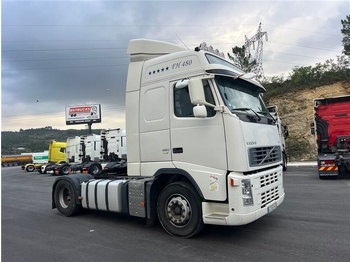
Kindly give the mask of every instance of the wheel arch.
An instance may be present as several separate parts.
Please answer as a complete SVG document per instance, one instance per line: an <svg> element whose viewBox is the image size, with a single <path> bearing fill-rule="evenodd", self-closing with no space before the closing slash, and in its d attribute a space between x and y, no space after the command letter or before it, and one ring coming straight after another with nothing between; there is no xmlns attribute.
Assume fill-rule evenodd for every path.
<svg viewBox="0 0 350 262"><path fill-rule="evenodd" d="M74 174L72 175L67 175L56 178L56 179L53 184L52 189L52 209L56 208L55 199L54 201L56 187L59 181L65 180L69 182L73 187L76 193L76 202L79 204L81 204L81 199L79 199L79 197L81 194L81 183L95 178L92 175L88 174Z"/></svg>
<svg viewBox="0 0 350 262"><path fill-rule="evenodd" d="M181 181L188 182L193 186L197 193L199 197L203 199L204 197L202 192L200 188L196 182L190 174L186 171L182 169L172 168L162 168L164 169L159 169L154 175L156 184L159 183L163 183L163 188L167 185L174 182Z"/></svg>

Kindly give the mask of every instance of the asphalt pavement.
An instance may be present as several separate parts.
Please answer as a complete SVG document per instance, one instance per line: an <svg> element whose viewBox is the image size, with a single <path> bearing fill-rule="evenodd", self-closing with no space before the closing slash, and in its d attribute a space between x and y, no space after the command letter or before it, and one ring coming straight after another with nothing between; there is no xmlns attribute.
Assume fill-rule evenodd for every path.
<svg viewBox="0 0 350 262"><path fill-rule="evenodd" d="M193 262L222 261L269 261L346 262L350 260L350 178L340 179L320 180L314 165L290 164L284 175L285 199L281 206L271 213L256 221L245 226L231 227L207 225L199 235L190 239L183 239L169 235L158 225L146 227L145 219L125 216L119 214L87 210L79 215L67 218L59 214L56 209L51 209L51 186L56 177L23 171L18 167L1 168L2 218L1 237L1 262L65 261L85 262L90 261L123 261L127 262L142 261L189 261Z"/></svg>

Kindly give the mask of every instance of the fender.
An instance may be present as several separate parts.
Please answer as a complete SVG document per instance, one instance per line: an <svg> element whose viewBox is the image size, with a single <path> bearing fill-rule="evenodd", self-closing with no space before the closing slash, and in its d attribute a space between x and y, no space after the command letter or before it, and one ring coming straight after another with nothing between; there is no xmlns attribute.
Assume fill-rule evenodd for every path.
<svg viewBox="0 0 350 262"><path fill-rule="evenodd" d="M86 181L94 179L94 178L92 175L88 174L73 174L71 175L66 175L58 177L55 181L52 188L52 209L56 208L56 206L54 200L54 194L57 183L62 180L66 180L70 182L72 185L76 193L76 198L77 196L76 202L79 204L81 204L81 200L78 198L81 194L81 186L80 186L82 182L86 182Z"/></svg>
<svg viewBox="0 0 350 262"><path fill-rule="evenodd" d="M178 175L186 177L188 180L193 186L197 192L200 198L204 199L204 197L200 188L196 182L190 174L186 171L182 169L174 168L163 168L158 170L157 171L154 175L155 178L157 178L165 174L174 175Z"/></svg>

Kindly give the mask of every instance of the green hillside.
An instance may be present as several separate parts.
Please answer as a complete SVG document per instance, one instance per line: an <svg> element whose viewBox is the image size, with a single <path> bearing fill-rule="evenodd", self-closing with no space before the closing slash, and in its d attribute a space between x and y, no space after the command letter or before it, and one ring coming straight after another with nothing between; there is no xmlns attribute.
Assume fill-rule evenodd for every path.
<svg viewBox="0 0 350 262"><path fill-rule="evenodd" d="M78 130L73 129L65 130L53 129L50 127L42 127L44 128L27 129L14 132L10 131L1 132L1 155L8 155L24 153L31 152L41 152L45 150L48 150L49 144L51 140L62 141L66 141L68 137L80 136L88 134L88 130L84 129ZM92 133L96 134L100 134L101 129L93 129Z"/></svg>

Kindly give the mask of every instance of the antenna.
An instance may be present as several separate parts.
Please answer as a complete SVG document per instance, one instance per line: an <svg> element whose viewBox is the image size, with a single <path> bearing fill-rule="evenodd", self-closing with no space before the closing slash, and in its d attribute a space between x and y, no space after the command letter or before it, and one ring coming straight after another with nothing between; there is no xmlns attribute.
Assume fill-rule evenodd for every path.
<svg viewBox="0 0 350 262"><path fill-rule="evenodd" d="M190 50L187 46L180 38L176 33L176 35L177 37L185 47L189 50Z"/></svg>
<svg viewBox="0 0 350 262"><path fill-rule="evenodd" d="M254 36L249 39L245 35L245 45L244 43L245 51L245 57L250 57L251 63L254 59L256 62L256 64L252 70L256 75L256 78L259 79L263 76L262 58L263 56L263 36L265 36L265 40L268 41L267 36L267 32L262 32L261 23L260 21L260 23L257 32ZM253 46L253 51L255 48L255 42L259 43L258 44L257 49L255 53L255 57L253 59L250 55L250 47Z"/></svg>

